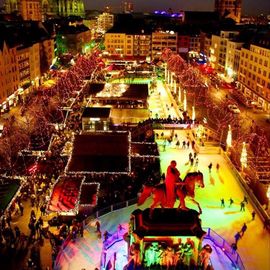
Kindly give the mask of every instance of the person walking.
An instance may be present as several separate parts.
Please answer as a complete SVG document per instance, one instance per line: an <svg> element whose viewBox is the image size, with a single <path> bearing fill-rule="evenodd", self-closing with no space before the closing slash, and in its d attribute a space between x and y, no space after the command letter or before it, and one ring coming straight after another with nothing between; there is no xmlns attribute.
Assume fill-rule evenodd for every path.
<svg viewBox="0 0 270 270"><path fill-rule="evenodd" d="M241 229L241 235L242 233L241 237L242 237L247 229L247 227L246 223L244 223Z"/></svg>
<svg viewBox="0 0 270 270"><path fill-rule="evenodd" d="M245 202L243 200L240 204L240 211L245 211Z"/></svg>
<svg viewBox="0 0 270 270"><path fill-rule="evenodd" d="M185 149L186 147L186 141L183 141L182 144L182 148Z"/></svg>
<svg viewBox="0 0 270 270"><path fill-rule="evenodd" d="M192 157L192 153L190 151L189 156L189 162L191 162Z"/></svg>
<svg viewBox="0 0 270 270"><path fill-rule="evenodd" d="M22 217L24 212L24 207L22 203L22 202L19 203L19 207L21 214Z"/></svg>
<svg viewBox="0 0 270 270"><path fill-rule="evenodd" d="M230 198L229 201L229 207L231 207L234 202L232 198Z"/></svg>
<svg viewBox="0 0 270 270"><path fill-rule="evenodd" d="M252 217L252 220L255 220L256 213L253 209L253 212L251 213Z"/></svg>
<svg viewBox="0 0 270 270"><path fill-rule="evenodd" d="M243 202L247 204L248 204L248 198L245 196L244 195Z"/></svg>
<svg viewBox="0 0 270 270"><path fill-rule="evenodd" d="M221 198L220 202L221 200L221 207L224 208L225 206L225 202L224 198Z"/></svg>

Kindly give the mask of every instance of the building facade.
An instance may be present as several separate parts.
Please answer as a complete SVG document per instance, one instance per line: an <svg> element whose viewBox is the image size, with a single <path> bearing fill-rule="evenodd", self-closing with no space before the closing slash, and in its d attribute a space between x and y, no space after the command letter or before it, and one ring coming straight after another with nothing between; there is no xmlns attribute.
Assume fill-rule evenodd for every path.
<svg viewBox="0 0 270 270"><path fill-rule="evenodd" d="M232 18L234 20L238 23L241 21L241 9L242 1L240 0L215 0L215 11L219 13L220 17Z"/></svg>
<svg viewBox="0 0 270 270"><path fill-rule="evenodd" d="M71 33L66 33L62 34L62 36L65 40L65 42L67 46L67 50L71 53L75 54L80 53L85 53L85 49L88 44L90 44L91 40L91 32L88 28L88 30L75 33L69 32Z"/></svg>
<svg viewBox="0 0 270 270"><path fill-rule="evenodd" d="M265 110L270 111L270 48L266 48L264 47L251 44L249 48L242 48L240 56L240 63L238 77L238 86L241 91L248 97L252 100L257 101Z"/></svg>
<svg viewBox="0 0 270 270"><path fill-rule="evenodd" d="M243 42L231 41L229 40L227 43L227 49L225 67L225 75L229 78L233 79L233 80L237 79L238 69L239 71L240 59L240 53L244 43Z"/></svg>
<svg viewBox="0 0 270 270"><path fill-rule="evenodd" d="M171 49L173 53L177 53L178 39L178 35L176 32L172 31L156 31L152 33L152 59L159 58L161 54L162 51L167 48Z"/></svg>
<svg viewBox="0 0 270 270"><path fill-rule="evenodd" d="M112 55L123 56L133 56L133 37L132 35L128 35L124 33L106 33L105 35L105 39L104 44L106 49L108 53Z"/></svg>
<svg viewBox="0 0 270 270"><path fill-rule="evenodd" d="M41 21L42 19L41 7L41 3L40 0L21 0L20 3L20 13L23 19L24 20Z"/></svg>
<svg viewBox="0 0 270 270"><path fill-rule="evenodd" d="M104 12L98 16L97 23L97 28L98 32L104 33L109 30L109 29L113 27L114 23L114 15L106 12Z"/></svg>
<svg viewBox="0 0 270 270"><path fill-rule="evenodd" d="M16 47L9 47L5 41L2 43L2 47L0 47L0 104L1 102L0 108L2 112L4 110L10 105L5 102L7 98L15 92L17 91L19 84L19 75L17 61L16 57L17 53L17 51Z"/></svg>
<svg viewBox="0 0 270 270"><path fill-rule="evenodd" d="M151 55L151 35L149 34L145 34L143 31L142 33L133 35L133 54L136 58L136 56L142 57L146 57Z"/></svg>
<svg viewBox="0 0 270 270"><path fill-rule="evenodd" d="M227 51L227 42L237 36L240 33L236 31L221 31L220 35L218 36L216 35L212 35L210 51L210 60L212 67L223 73L225 72L225 67Z"/></svg>

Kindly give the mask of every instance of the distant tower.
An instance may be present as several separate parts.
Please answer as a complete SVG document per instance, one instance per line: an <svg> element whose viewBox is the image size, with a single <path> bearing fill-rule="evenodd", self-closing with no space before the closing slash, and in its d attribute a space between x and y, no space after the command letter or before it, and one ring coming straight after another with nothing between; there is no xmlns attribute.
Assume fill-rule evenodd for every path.
<svg viewBox="0 0 270 270"><path fill-rule="evenodd" d="M37 16L41 21L41 13L44 19L48 16L53 16L58 15L66 17L67 16L73 15L77 16L84 17L85 13L83 0L5 0L5 9L6 13L19 12L25 20L36 20Z"/></svg>
<svg viewBox="0 0 270 270"><path fill-rule="evenodd" d="M132 2L124 1L123 4L123 12L126 13L133 13L133 3Z"/></svg>
<svg viewBox="0 0 270 270"><path fill-rule="evenodd" d="M83 17L85 13L83 0L54 0L57 6L57 14L61 16L71 16L69 15L79 16Z"/></svg>
<svg viewBox="0 0 270 270"><path fill-rule="evenodd" d="M13 12L19 12L19 4L18 0L6 0L4 5L5 11L8 15L9 14Z"/></svg>
<svg viewBox="0 0 270 270"><path fill-rule="evenodd" d="M215 11L218 12L221 17L231 18L235 20L235 21L239 23L241 19L241 10L242 0L229 0L231 1L223 0L215 0Z"/></svg>

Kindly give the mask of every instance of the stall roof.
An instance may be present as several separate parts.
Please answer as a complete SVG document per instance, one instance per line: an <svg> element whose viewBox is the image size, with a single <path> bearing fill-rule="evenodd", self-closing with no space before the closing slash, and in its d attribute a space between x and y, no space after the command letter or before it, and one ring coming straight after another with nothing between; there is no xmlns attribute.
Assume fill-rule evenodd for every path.
<svg viewBox="0 0 270 270"><path fill-rule="evenodd" d="M121 100L125 99L130 100L130 99L135 100L146 100L148 96L148 85L146 84L127 84L127 89L123 94L121 97L114 97L112 98ZM102 91L105 85L106 84L94 83L93 83L89 85L89 87L85 90L86 92L86 94L95 96L98 93ZM98 97L96 98L103 99L111 99L112 97ZM121 87L121 84L113 84L114 87Z"/></svg>
<svg viewBox="0 0 270 270"><path fill-rule="evenodd" d="M104 107L86 107L83 112L82 117L83 118L109 118L110 116L110 108Z"/></svg>
<svg viewBox="0 0 270 270"><path fill-rule="evenodd" d="M129 165L130 161L129 154L129 145L128 132L97 132L95 133L91 133L76 135L74 139L73 148L72 154L68 163L67 172L123 172L127 173L130 167Z"/></svg>

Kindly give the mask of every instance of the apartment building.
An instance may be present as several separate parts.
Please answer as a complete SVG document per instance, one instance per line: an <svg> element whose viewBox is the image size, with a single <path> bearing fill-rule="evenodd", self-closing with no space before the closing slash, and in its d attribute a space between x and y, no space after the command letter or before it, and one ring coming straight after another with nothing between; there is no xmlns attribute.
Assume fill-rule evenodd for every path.
<svg viewBox="0 0 270 270"><path fill-rule="evenodd" d="M189 52L190 51L191 51L199 53L201 49L201 39L200 35L194 35L190 36Z"/></svg>
<svg viewBox="0 0 270 270"><path fill-rule="evenodd" d="M123 56L133 56L133 37L132 35L128 35L125 33L106 33L105 35L105 39L104 44L107 52L112 55Z"/></svg>
<svg viewBox="0 0 270 270"><path fill-rule="evenodd" d="M29 46L23 46L17 47L17 51L16 56L18 65L19 77L19 87L23 87L26 85L34 85L38 86L38 81L40 77L41 73L40 72L40 46L39 42Z"/></svg>
<svg viewBox="0 0 270 270"><path fill-rule="evenodd" d="M53 60L55 56L54 45L54 39L52 38L47 38L49 39L45 39L39 42L39 46L40 64L40 70L41 74L42 74L48 71L49 68L52 64Z"/></svg>
<svg viewBox="0 0 270 270"><path fill-rule="evenodd" d="M114 21L114 15L106 12L104 12L98 16L97 23L97 28L98 32L104 33L109 30L109 29L113 27Z"/></svg>
<svg viewBox="0 0 270 270"><path fill-rule="evenodd" d="M151 35L146 33L143 30L143 32L133 35L133 54L136 58L136 56L141 56L146 57L151 55Z"/></svg>
<svg viewBox="0 0 270 270"><path fill-rule="evenodd" d="M230 40L227 43L227 49L225 65L225 75L229 78L233 79L233 80L237 79L238 69L239 71L240 59L240 53L244 43L236 41Z"/></svg>
<svg viewBox="0 0 270 270"><path fill-rule="evenodd" d="M91 31L86 26L82 25L64 25L58 32L57 38L56 41L58 49L63 52L70 52L74 54L80 53L84 53L86 49L86 47L90 45L91 39Z"/></svg>
<svg viewBox="0 0 270 270"><path fill-rule="evenodd" d="M201 32L200 35L201 39L200 37L200 48L201 52L205 54L209 59L210 57L211 40L211 35L203 32Z"/></svg>
<svg viewBox="0 0 270 270"><path fill-rule="evenodd" d="M156 31L152 33L152 59L159 58L161 54L162 51L166 48L167 48L171 49L173 53L177 53L178 41L178 35L176 32L172 31Z"/></svg>
<svg viewBox="0 0 270 270"><path fill-rule="evenodd" d="M240 90L248 97L252 100L256 101L266 110L270 110L270 44L268 40L265 46L251 44L249 48L242 48L240 55L240 63L238 77L238 85Z"/></svg>
<svg viewBox="0 0 270 270"><path fill-rule="evenodd" d="M227 45L228 41L239 35L239 31L221 31L219 36L217 35L212 35L211 41L210 54L210 60L212 67L221 72L224 73L225 69L226 58L227 52Z"/></svg>
<svg viewBox="0 0 270 270"><path fill-rule="evenodd" d="M3 40L4 41L0 41L0 104L1 104L11 95L16 91L17 91L19 83L19 75L17 61L16 57L17 53L16 47L11 47ZM1 111L7 109L5 108L9 106L9 104L5 103L4 104L0 106Z"/></svg>

